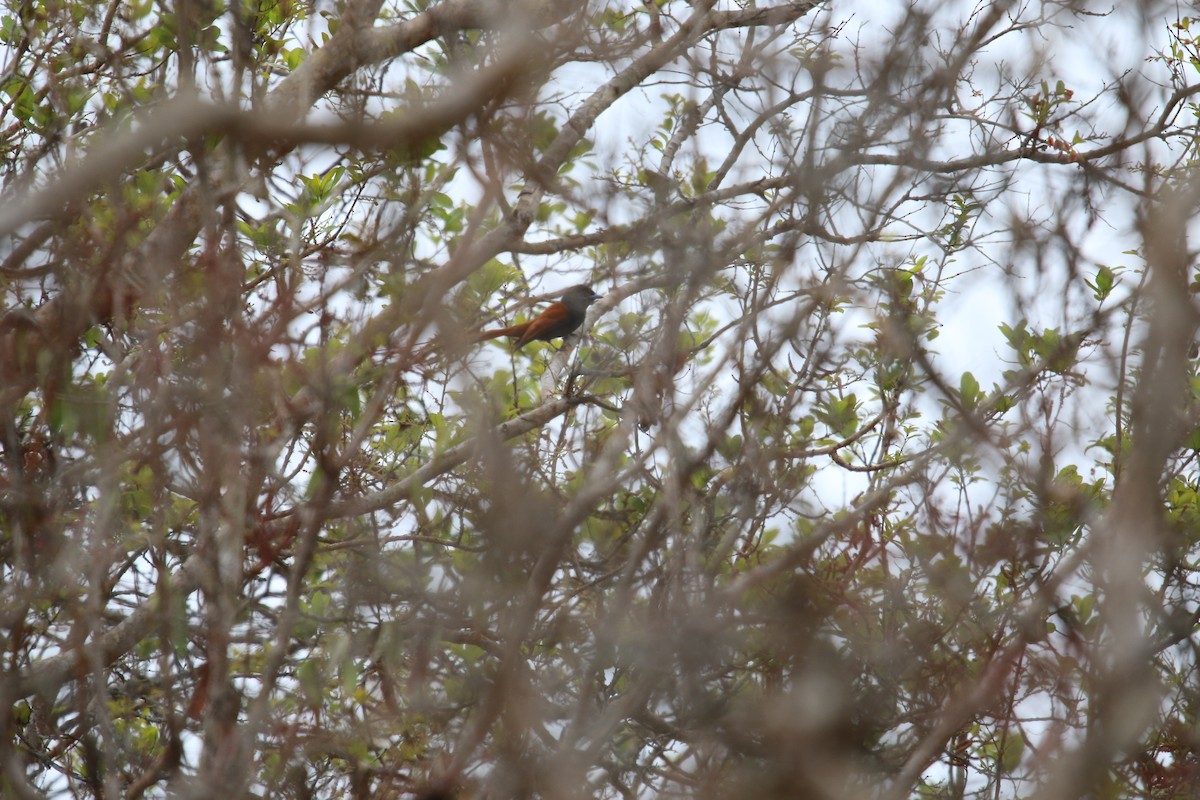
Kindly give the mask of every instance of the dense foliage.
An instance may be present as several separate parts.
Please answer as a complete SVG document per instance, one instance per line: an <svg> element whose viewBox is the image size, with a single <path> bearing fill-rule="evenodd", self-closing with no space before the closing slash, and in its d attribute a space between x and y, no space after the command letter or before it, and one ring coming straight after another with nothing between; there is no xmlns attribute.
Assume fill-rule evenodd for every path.
<svg viewBox="0 0 1200 800"><path fill-rule="evenodd" d="M1200 197L1196 160L1200 46L1182 4L1044 0L940 3L473 0L25 0L0 10L0 710L0 795L7 797L580 797L1193 797L1200 793L1200 379L1196 366L1198 272L1188 234ZM475 332L526 318L578 282L602 294L577 340L512 349Z"/></svg>

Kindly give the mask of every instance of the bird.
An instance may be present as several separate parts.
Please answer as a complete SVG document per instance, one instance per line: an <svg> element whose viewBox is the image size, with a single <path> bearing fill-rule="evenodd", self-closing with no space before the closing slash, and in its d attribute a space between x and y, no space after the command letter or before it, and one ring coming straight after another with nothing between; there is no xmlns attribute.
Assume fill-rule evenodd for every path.
<svg viewBox="0 0 1200 800"><path fill-rule="evenodd" d="M473 340L477 342L503 337L515 338L512 347L517 350L532 341L546 341L567 336L579 328L585 319L588 307L601 297L588 285L576 285L564 290L560 300L553 303L532 320L508 327L480 332Z"/></svg>

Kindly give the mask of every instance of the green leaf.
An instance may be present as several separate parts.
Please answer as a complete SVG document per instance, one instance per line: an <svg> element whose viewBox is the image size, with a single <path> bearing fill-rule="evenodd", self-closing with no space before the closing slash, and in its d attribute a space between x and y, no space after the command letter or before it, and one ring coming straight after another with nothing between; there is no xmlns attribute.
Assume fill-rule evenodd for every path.
<svg viewBox="0 0 1200 800"><path fill-rule="evenodd" d="M1085 285L1089 287L1093 292L1093 296L1097 301L1102 302L1110 295L1116 284L1116 274L1112 267L1101 265L1092 282L1085 279Z"/></svg>
<svg viewBox="0 0 1200 800"><path fill-rule="evenodd" d="M848 438L858 430L859 422L858 407L856 395L852 393L843 398L830 401L826 406L815 410L815 415L831 429L831 431L842 438Z"/></svg>
<svg viewBox="0 0 1200 800"><path fill-rule="evenodd" d="M309 658L302 660L296 671L296 676L306 700L314 707L320 707L324 700L324 677L322 664L318 659Z"/></svg>
<svg viewBox="0 0 1200 800"><path fill-rule="evenodd" d="M717 449L722 456L731 461L737 460L742 451L743 443L742 437L738 435L733 435L725 438L719 443Z"/></svg>
<svg viewBox="0 0 1200 800"><path fill-rule="evenodd" d="M998 755L998 764L1001 771L1005 773L1012 773L1019 765L1024 753L1026 744L1024 739L1019 731L1011 731L1002 735Z"/></svg>
<svg viewBox="0 0 1200 800"><path fill-rule="evenodd" d="M963 373L960 379L959 395L964 408L971 410L978 408L983 397L979 383L970 371Z"/></svg>

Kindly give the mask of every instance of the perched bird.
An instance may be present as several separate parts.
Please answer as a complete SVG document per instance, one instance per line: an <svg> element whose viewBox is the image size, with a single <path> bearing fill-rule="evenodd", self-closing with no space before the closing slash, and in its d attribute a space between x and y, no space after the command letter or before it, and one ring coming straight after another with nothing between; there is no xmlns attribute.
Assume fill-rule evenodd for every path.
<svg viewBox="0 0 1200 800"><path fill-rule="evenodd" d="M560 299L549 306L538 316L527 322L499 329L484 331L476 335L474 341L478 342L507 336L514 338L513 347L520 348L532 341L549 341L553 339L565 337L579 328L585 318L588 307L601 297L588 286L584 285L576 285L565 290Z"/></svg>

